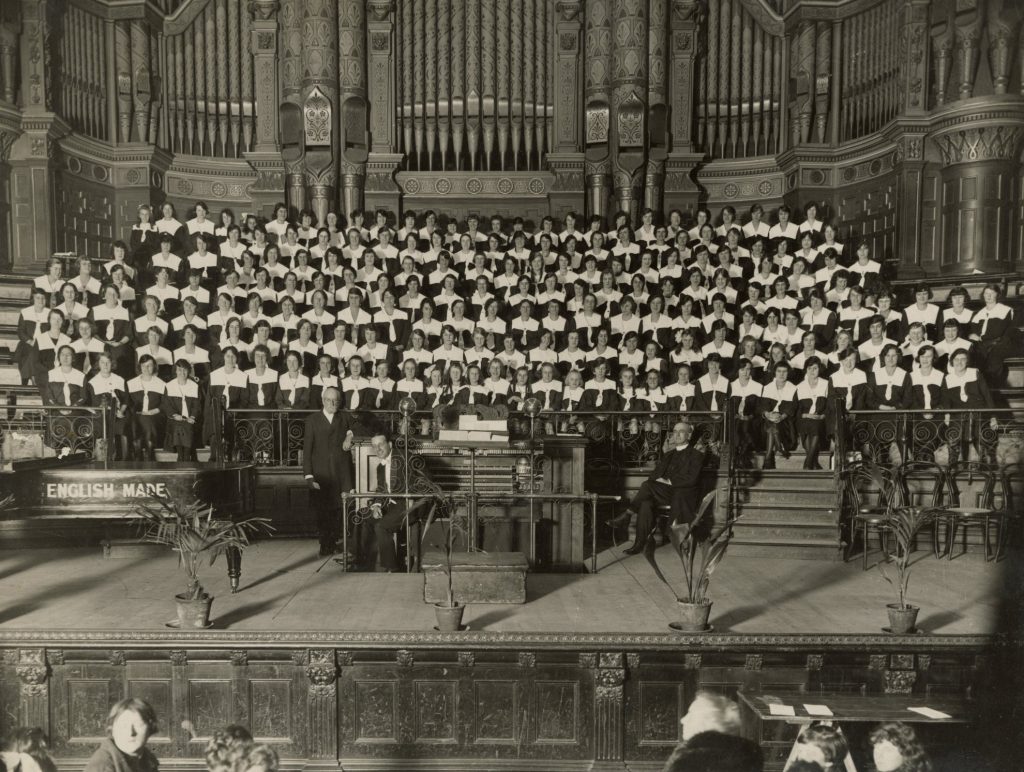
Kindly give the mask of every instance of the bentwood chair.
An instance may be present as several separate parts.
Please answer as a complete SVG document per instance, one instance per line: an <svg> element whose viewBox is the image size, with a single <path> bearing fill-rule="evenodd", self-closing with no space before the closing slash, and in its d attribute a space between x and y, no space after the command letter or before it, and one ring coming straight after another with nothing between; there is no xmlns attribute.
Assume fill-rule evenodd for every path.
<svg viewBox="0 0 1024 772"><path fill-rule="evenodd" d="M966 552L966 534L971 527L982 528L986 561L992 559L991 544L991 532L993 523L997 529L996 559L998 557L1008 516L1006 509L997 509L994 502L998 494L999 501L1006 501L1004 478L997 467L977 461L961 461L951 465L948 472L949 504L942 509L941 518L946 524L946 558L952 560L954 545L963 531Z"/></svg>
<svg viewBox="0 0 1024 772"><path fill-rule="evenodd" d="M946 471L942 466L933 461L907 461L899 468L899 482L901 499L905 505L936 509L942 507L946 500L945 496L947 484ZM932 546L934 554L937 558L941 554L940 546L938 518L932 520Z"/></svg>
<svg viewBox="0 0 1024 772"><path fill-rule="evenodd" d="M902 504L902 490L894 472L887 466L865 460L851 469L847 481L847 486L852 512L847 550L844 560L848 561L852 555L857 536L861 536L863 569L867 571L871 534L877 534L883 555L889 555L888 546L889 520L891 509Z"/></svg>

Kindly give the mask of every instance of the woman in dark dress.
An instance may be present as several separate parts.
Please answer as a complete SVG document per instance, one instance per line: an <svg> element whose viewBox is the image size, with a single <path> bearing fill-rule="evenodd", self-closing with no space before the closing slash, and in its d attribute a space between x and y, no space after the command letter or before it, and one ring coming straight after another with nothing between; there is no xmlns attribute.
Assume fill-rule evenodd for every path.
<svg viewBox="0 0 1024 772"><path fill-rule="evenodd" d="M888 344L883 348L878 360L868 375L868 409L878 411L897 411L905 409L908 400L910 381L909 374L899 366L901 355L898 347L894 344ZM904 438L902 434L902 423L898 416L887 416L881 412L871 418L872 433L868 443L875 459L883 463L888 461L892 443L896 443L901 450L904 446Z"/></svg>
<svg viewBox="0 0 1024 772"><path fill-rule="evenodd" d="M113 706L107 720L107 737L101 743L85 766L84 772L157 772L160 763L146 746L148 740L157 730L156 712L146 701L136 698L125 698Z"/></svg>
<svg viewBox="0 0 1024 772"><path fill-rule="evenodd" d="M1002 383L1006 373L1005 358L1016 356L1020 353L1019 331L1015 328L1013 310L1008 306L1000 302L1000 290L997 285L989 284L983 289L982 296L985 305L973 315L969 339L975 342L980 361L980 367L989 386L997 386Z"/></svg>
<svg viewBox="0 0 1024 772"><path fill-rule="evenodd" d="M789 448L793 445L794 423L797 407L795 386L789 382L789 364L779 361L773 367L773 380L764 386L760 400L760 408L767 440L767 448L763 469L770 470L776 468L776 451L785 458L789 458Z"/></svg>
<svg viewBox="0 0 1024 772"><path fill-rule="evenodd" d="M811 356L804 363L804 377L797 387L797 420L796 427L799 438L803 445L806 455L803 468L809 470L818 470L822 468L818 462L818 452L825 438L825 419L829 396L829 383L826 379L819 377L822 367L820 359Z"/></svg>
<svg viewBox="0 0 1024 772"><path fill-rule="evenodd" d="M985 411L993 410L994 405L990 392L982 374L975 368L968 367L968 353L964 350L957 350L951 357L952 369L945 377L942 395L943 406L952 411L980 411L971 413L961 412L950 412L948 420L948 438L951 460L968 458L970 445L973 443L982 460L995 462L998 422L994 415L986 415Z"/></svg>
<svg viewBox="0 0 1024 772"><path fill-rule="evenodd" d="M113 371L113 358L107 350L99 355L97 372L88 380L86 387L87 394L86 403L92 407L102 407L106 402L107 410L105 414L106 433L103 426L104 416L97 416L94 420L94 430L96 438L106 438L108 458L119 461L127 458L126 416L129 404L125 381L120 375Z"/></svg>
<svg viewBox="0 0 1024 772"><path fill-rule="evenodd" d="M156 374L156 361L151 355L143 355L139 361L139 376L130 380L126 385L131 407L133 443L136 447L136 457L146 461L155 461L155 450L160 444L164 422L162 405L167 386Z"/></svg>
<svg viewBox="0 0 1024 772"><path fill-rule="evenodd" d="M944 379L942 373L934 367L936 356L935 348L928 343L918 349L916 358L917 366L911 370L907 406L911 410L929 410L942 406ZM941 422L941 414L924 413L910 415L911 427L908 438L915 460L933 460L936 447L940 444L944 427Z"/></svg>
<svg viewBox="0 0 1024 772"><path fill-rule="evenodd" d="M22 383L26 384L33 376L36 365L33 349L37 334L46 330L49 322L49 310L47 306L48 297L45 290L35 287L32 292L32 304L28 307L21 310L18 320L17 331L18 343L15 350L14 359L19 369Z"/></svg>
<svg viewBox="0 0 1024 772"><path fill-rule="evenodd" d="M163 408L167 421L165 447L177 451L177 461L195 461L195 427L201 417L201 403L198 385L191 377L191 367L187 361L183 359L175 362L175 378L166 385Z"/></svg>

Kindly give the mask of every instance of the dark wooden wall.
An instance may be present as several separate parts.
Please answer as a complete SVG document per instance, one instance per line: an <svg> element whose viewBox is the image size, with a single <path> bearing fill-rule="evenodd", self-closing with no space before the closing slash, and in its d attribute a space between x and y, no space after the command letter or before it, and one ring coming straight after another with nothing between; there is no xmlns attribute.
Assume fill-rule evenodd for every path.
<svg viewBox="0 0 1024 772"><path fill-rule="evenodd" d="M111 703L129 694L147 699L157 710L161 729L151 743L160 758L197 759L212 731L234 722L249 726L258 741L272 744L285 759L350 767L402 768L401 759L460 759L460 768L525 768L586 769L594 762L662 762L679 739L679 720L698 688L733 694L739 689L814 693L820 691L891 693L942 694L984 698L987 679L986 639L941 637L896 640L882 636L531 636L527 634L454 635L394 633L323 636L283 633L215 633L217 644L173 634L120 634L118 639L81 634L39 645L25 636L7 633L0 666L0 734L16 725L40 725L50 734L56 757L66 766L89 755L104 734L104 719Z"/></svg>

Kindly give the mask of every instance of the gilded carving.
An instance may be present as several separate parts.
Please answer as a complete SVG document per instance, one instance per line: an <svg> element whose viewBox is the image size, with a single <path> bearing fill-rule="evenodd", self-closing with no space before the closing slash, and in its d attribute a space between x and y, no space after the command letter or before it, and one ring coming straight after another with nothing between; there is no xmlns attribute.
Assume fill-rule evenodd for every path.
<svg viewBox="0 0 1024 772"><path fill-rule="evenodd" d="M522 667L531 668L536 666L536 654L532 652L520 652L518 655L518 664Z"/></svg>
<svg viewBox="0 0 1024 772"><path fill-rule="evenodd" d="M888 667L888 659L886 655L882 654L871 654L869 657L869 669L874 670L882 670Z"/></svg>
<svg viewBox="0 0 1024 772"><path fill-rule="evenodd" d="M914 670L886 670L884 690L885 694L910 694L917 679L917 672Z"/></svg>
<svg viewBox="0 0 1024 772"><path fill-rule="evenodd" d="M336 660L339 666L345 667L353 665L354 660L352 652L348 651L336 651Z"/></svg>
<svg viewBox="0 0 1024 772"><path fill-rule="evenodd" d="M458 652L458 661L460 666L469 668L475 666L475 656L473 652L463 651Z"/></svg>
<svg viewBox="0 0 1024 772"><path fill-rule="evenodd" d="M578 662L580 667L585 668L594 668L597 664L597 657L596 653L580 653L578 656Z"/></svg>
<svg viewBox="0 0 1024 772"><path fill-rule="evenodd" d="M582 6L581 0L559 0L556 4L556 9L561 16L562 21L574 21L578 16Z"/></svg>
<svg viewBox="0 0 1024 772"><path fill-rule="evenodd" d="M59 649L48 649L46 652L46 660L49 665L54 666L61 666L65 664L65 654L63 650Z"/></svg>
<svg viewBox="0 0 1024 772"><path fill-rule="evenodd" d="M248 654L247 650L232 650L230 653L230 660L232 665L238 667L248 665Z"/></svg>
<svg viewBox="0 0 1024 772"><path fill-rule="evenodd" d="M315 695L322 696L334 695L336 688L337 668L334 651L329 649L323 650L313 649L308 652L309 661L305 668L307 677L310 683L310 692Z"/></svg>
<svg viewBox="0 0 1024 772"><path fill-rule="evenodd" d="M315 88L308 97L303 107L305 123L305 141L307 145L322 146L331 144L331 121L332 111L330 102L319 88Z"/></svg>
<svg viewBox="0 0 1024 772"><path fill-rule="evenodd" d="M823 668L824 660L824 655L820 654L809 654L806 659L806 669L813 671L819 671Z"/></svg>
<svg viewBox="0 0 1024 772"><path fill-rule="evenodd" d="M411 667L414 663L414 653L408 650L401 649L395 652L395 659L397 664L402 667Z"/></svg>
<svg viewBox="0 0 1024 772"><path fill-rule="evenodd" d="M109 654L108 660L110 665L115 666L125 666L126 662L125 653L123 650L112 650Z"/></svg>
<svg viewBox="0 0 1024 772"><path fill-rule="evenodd" d="M702 663L702 656L699 654L688 654L690 653L684 655L684 667L689 670L699 670Z"/></svg>
<svg viewBox="0 0 1024 772"><path fill-rule="evenodd" d="M763 668L764 660L764 655L760 654L747 654L745 658L745 669L750 670L760 670Z"/></svg>

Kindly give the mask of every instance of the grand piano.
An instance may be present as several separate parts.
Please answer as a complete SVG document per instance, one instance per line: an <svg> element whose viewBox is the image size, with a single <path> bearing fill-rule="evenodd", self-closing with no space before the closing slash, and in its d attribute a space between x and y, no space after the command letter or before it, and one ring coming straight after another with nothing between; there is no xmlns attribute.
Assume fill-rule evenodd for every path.
<svg viewBox="0 0 1024 772"><path fill-rule="evenodd" d="M86 519L104 521L113 525L132 517L136 506L167 496L198 499L213 505L217 517L237 519L253 516L255 508L256 468L249 463L202 464L181 462L160 462L102 463L83 455L66 459L53 458L18 463L14 470L0 472L0 493L14 496L13 506L0 512L0 521L19 521L27 525ZM229 555L228 570L232 591L237 590L241 569L241 555Z"/></svg>

